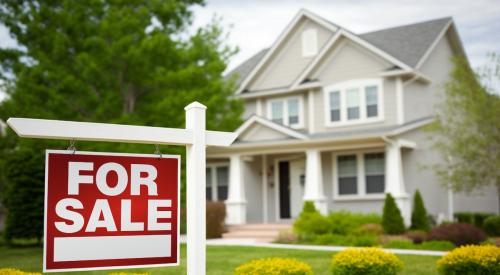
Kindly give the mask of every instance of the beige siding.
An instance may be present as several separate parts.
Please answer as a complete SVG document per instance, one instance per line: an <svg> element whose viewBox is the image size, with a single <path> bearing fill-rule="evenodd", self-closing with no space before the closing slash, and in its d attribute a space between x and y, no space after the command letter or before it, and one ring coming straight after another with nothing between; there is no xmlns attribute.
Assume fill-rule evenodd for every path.
<svg viewBox="0 0 500 275"><path fill-rule="evenodd" d="M252 115L256 114L257 110L257 104L255 99L249 99L244 101L244 111L242 115L242 119L245 120L252 116Z"/></svg>
<svg viewBox="0 0 500 275"><path fill-rule="evenodd" d="M423 117L429 116L433 114L437 104L442 100L444 86L448 79L449 74L453 67L451 60L453 53L448 39L445 36L437 45L433 52L429 55L428 59L419 70L425 75L432 79L432 84L426 84L419 81L415 81L404 87L404 105L405 121L411 121Z"/></svg>
<svg viewBox="0 0 500 275"><path fill-rule="evenodd" d="M284 41L283 46L276 51L274 56L263 69L261 69L259 74L253 82L248 86L249 90L261 90L289 86L299 75L311 61L315 57L302 57L302 48L301 39L302 31L313 28L317 30L318 48L320 49L332 35L332 32L317 24L308 19L302 19L302 21L297 25L288 38Z"/></svg>
<svg viewBox="0 0 500 275"><path fill-rule="evenodd" d="M289 138L290 137L286 135L275 130L262 125L255 125L249 129L242 134L239 138L240 140L245 141L258 141L273 140L277 140Z"/></svg>

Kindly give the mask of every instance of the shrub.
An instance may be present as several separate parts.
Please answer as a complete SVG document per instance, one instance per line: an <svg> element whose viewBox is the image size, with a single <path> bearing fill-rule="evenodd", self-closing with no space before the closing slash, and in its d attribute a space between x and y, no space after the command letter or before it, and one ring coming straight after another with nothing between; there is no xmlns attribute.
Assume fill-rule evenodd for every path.
<svg viewBox="0 0 500 275"><path fill-rule="evenodd" d="M328 219L330 227L328 231L329 233L346 235L356 233L357 229L361 226L365 224L381 224L381 218L379 214L374 214L352 213L348 211L336 211L338 212L333 212L328 215Z"/></svg>
<svg viewBox="0 0 500 275"><path fill-rule="evenodd" d="M399 209L397 206L395 201L391 194L388 193L386 196L383 209L382 224L385 232L389 234L399 234L404 232L405 230L404 222Z"/></svg>
<svg viewBox="0 0 500 275"><path fill-rule="evenodd" d="M419 190L416 190L415 195L414 193L413 209L411 217L411 227L409 227L413 230L416 230L429 231L430 228L430 224L427 216L427 212L425 208L423 200Z"/></svg>
<svg viewBox="0 0 500 275"><path fill-rule="evenodd" d="M225 226L224 222L226 213L225 208L225 204L222 202L206 202L206 234L207 238L220 238L225 231Z"/></svg>
<svg viewBox="0 0 500 275"><path fill-rule="evenodd" d="M496 215L490 213L474 212L458 212L454 214L454 215L458 223L466 223L475 225L477 227L484 229L483 226L484 222L487 218L491 216L495 216Z"/></svg>
<svg viewBox="0 0 500 275"><path fill-rule="evenodd" d="M483 246L478 246L472 245L470 246L466 246L455 249L438 260L437 264L440 274L447 275L457 274L464 275L485 275L500 274L500 248L491 245Z"/></svg>
<svg viewBox="0 0 500 275"><path fill-rule="evenodd" d="M279 233L278 238L276 241L276 243L296 243L298 239L296 234L294 234L294 232L290 230L281 230Z"/></svg>
<svg viewBox="0 0 500 275"><path fill-rule="evenodd" d="M337 275L391 275L396 274L403 269L404 265L402 261L398 257L391 253L386 252L378 248L363 248L361 249L348 249L333 256L332 265L332 274Z"/></svg>
<svg viewBox="0 0 500 275"><path fill-rule="evenodd" d="M268 258L266 259L260 259L251 261L247 263L243 264L236 268L235 275L252 275L256 274L271 275L279 275L283 274L292 275L313 275L312 269L309 265L303 262L299 261L295 259L283 258Z"/></svg>
<svg viewBox="0 0 500 275"><path fill-rule="evenodd" d="M406 240L393 240L383 246L386 248L403 249L423 250L446 251L451 250L455 248L454 244L448 241L427 241L420 244L414 244L413 242Z"/></svg>
<svg viewBox="0 0 500 275"><path fill-rule="evenodd" d="M372 235L360 235L362 236L350 235L328 234L322 234L324 235L319 235L315 237L312 241L314 244L323 245L351 246L360 247L365 247L374 246L378 245L378 241L376 236Z"/></svg>
<svg viewBox="0 0 500 275"><path fill-rule="evenodd" d="M306 240L314 238L315 235L319 235L328 233L330 229L330 223L328 219L320 214L315 208L313 202L305 202L304 205L303 210L293 225L294 231L298 234L299 238Z"/></svg>
<svg viewBox="0 0 500 275"><path fill-rule="evenodd" d="M9 268L0 268L0 275L41 275L41 273L36 273L24 272L17 269Z"/></svg>
<svg viewBox="0 0 500 275"><path fill-rule="evenodd" d="M443 224L435 228L430 232L428 236L428 240L444 240L449 241L453 243L457 246L465 245L470 244L478 244L486 240L486 234L480 229L470 224L462 223L456 223L452 224Z"/></svg>
<svg viewBox="0 0 500 275"><path fill-rule="evenodd" d="M408 238L415 244L419 244L425 241L427 237L427 233L423 231L410 231L405 234L405 236Z"/></svg>
<svg viewBox="0 0 500 275"><path fill-rule="evenodd" d="M483 227L486 232L491 236L500 236L500 216L491 216L487 218L486 218L483 224Z"/></svg>
<svg viewBox="0 0 500 275"><path fill-rule="evenodd" d="M378 236L383 234L385 232L380 224L372 223L366 223L368 224L364 224L357 228L357 229L354 233L357 235L371 235Z"/></svg>

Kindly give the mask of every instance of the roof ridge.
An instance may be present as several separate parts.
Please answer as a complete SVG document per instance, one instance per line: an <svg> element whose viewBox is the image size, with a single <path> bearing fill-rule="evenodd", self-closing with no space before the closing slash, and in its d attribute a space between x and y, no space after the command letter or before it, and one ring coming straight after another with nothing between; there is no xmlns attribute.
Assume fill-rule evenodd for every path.
<svg viewBox="0 0 500 275"><path fill-rule="evenodd" d="M446 16L448 17L443 17L439 18L431 19L423 21L419 21L412 23L405 24L382 29L375 30L358 34L359 36L364 35L371 34L384 31L392 30L396 29L401 28L418 25L428 23L445 20L453 20L453 17L451 16Z"/></svg>

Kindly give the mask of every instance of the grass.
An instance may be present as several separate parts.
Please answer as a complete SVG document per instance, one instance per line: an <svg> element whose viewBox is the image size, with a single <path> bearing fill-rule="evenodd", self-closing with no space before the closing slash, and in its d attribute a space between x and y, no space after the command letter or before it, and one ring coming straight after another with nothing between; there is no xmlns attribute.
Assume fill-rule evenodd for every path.
<svg viewBox="0 0 500 275"><path fill-rule="evenodd" d="M329 274L329 267L331 260L331 256L335 253L320 251L292 250L265 248L244 247L207 246L207 274L219 275L232 274L235 268L243 263L253 259L269 257L292 257L306 262L311 265L316 275L324 275ZM31 272L41 272L42 264L42 249L37 247L10 248L4 247L0 247L0 268L12 267ZM401 274L424 275L437 274L435 263L439 257L426 256L398 255L405 263L405 268ZM175 267L144 269L121 270L125 272L134 272L154 274L176 275L186 273L186 246L182 244L181 249L182 258L180 267ZM72 272L72 274L106 274L119 271L102 271Z"/></svg>

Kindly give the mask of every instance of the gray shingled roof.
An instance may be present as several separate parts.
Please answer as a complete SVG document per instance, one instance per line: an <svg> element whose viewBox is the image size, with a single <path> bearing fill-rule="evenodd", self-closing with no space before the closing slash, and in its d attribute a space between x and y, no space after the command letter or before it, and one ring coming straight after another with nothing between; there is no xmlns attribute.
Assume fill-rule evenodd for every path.
<svg viewBox="0 0 500 275"><path fill-rule="evenodd" d="M361 38L383 50L411 67L415 67L420 59L431 45L442 30L451 19L450 16L446 18L438 19L414 24L376 31L359 35Z"/></svg>
<svg viewBox="0 0 500 275"><path fill-rule="evenodd" d="M411 67L415 66L442 30L451 19L451 17L447 17L438 19L376 31L357 35L377 47L405 63ZM237 85L240 85L243 80L249 75L252 70L265 55L269 51L269 47L260 51L251 57L227 74L226 79L236 74L238 76Z"/></svg>

